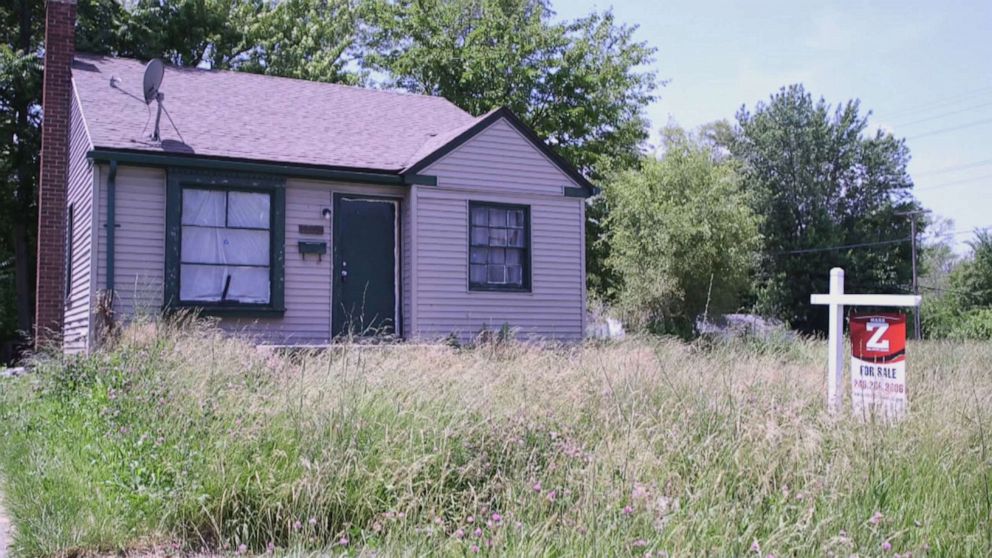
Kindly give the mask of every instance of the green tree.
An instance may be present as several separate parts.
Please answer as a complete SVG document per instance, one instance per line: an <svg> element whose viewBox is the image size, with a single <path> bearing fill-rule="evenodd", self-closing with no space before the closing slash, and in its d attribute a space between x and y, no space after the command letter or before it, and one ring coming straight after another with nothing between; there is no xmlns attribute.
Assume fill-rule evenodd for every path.
<svg viewBox="0 0 992 558"><path fill-rule="evenodd" d="M977 231L975 238L969 242L970 254L952 267L945 280L925 293L922 311L923 331L928 338L977 339L992 340L992 231Z"/></svg>
<svg viewBox="0 0 992 558"><path fill-rule="evenodd" d="M19 0L0 5L0 234L0 266L3 270L0 274L0 295L10 297L0 305L0 311L14 309L14 315L6 314L0 317L0 337L9 340L15 331L30 331L34 312L34 248L37 217L35 193L39 164L40 135L38 126L40 121L41 65L39 57L43 27L44 4L39 0Z"/></svg>
<svg viewBox="0 0 992 558"><path fill-rule="evenodd" d="M357 84L363 81L355 63L357 31L362 28L361 11L362 3L354 0L285 0L269 8L262 10L255 15L246 32L247 43L253 47L247 50L242 61L235 65L237 70L317 81Z"/></svg>
<svg viewBox="0 0 992 558"><path fill-rule="evenodd" d="M742 294L749 287L749 277L760 243L758 218L752 211L746 194L742 191L733 160L721 157L711 146L677 128L664 130L664 154L659 158L647 155L639 168L620 172L607 183L605 194L610 210L606 225L612 250L607 262L622 279L617 299L628 323L662 333L672 333L687 337L695 333L697 318L707 310L712 314L735 310Z"/></svg>
<svg viewBox="0 0 992 558"><path fill-rule="evenodd" d="M378 1L370 9L369 23L375 30L363 62L368 68L388 73L387 82L415 92L444 96L465 110L478 115L505 104L584 172L595 174L613 161L632 163L638 158L640 145L646 138L645 106L654 99L655 75L641 69L652 60L655 49L633 39L634 27L617 24L612 13L594 13L574 21L555 22L547 0L401 0L397 2Z"/></svg>
<svg viewBox="0 0 992 558"><path fill-rule="evenodd" d="M931 238L930 240L923 239L919 247L919 281L921 286L938 288L946 286L950 272L958 261L952 246L948 240L952 234L954 224L952 220L927 214L925 225Z"/></svg>
<svg viewBox="0 0 992 558"><path fill-rule="evenodd" d="M162 58L177 66L203 66L327 82L358 83L360 74L355 64L356 31L364 26L358 19L365 0L284 0L276 3L263 0L175 0L168 2L153 0L139 0L125 7L114 0L84 0L80 3L77 39L79 50L145 59Z"/></svg>
<svg viewBox="0 0 992 558"><path fill-rule="evenodd" d="M106 50L113 54L144 59L161 58L177 66L205 65L212 68L227 69L236 64L252 46L248 44L246 30L254 20L269 4L263 0L172 0L165 2L158 0L137 0L124 9L113 7L113 0L91 0L102 9L95 13L112 13L116 28L110 35L111 47Z"/></svg>
<svg viewBox="0 0 992 558"><path fill-rule="evenodd" d="M983 307L992 308L992 233L988 230L980 230L975 233L975 238L968 242L971 252L969 258L954 269L951 274L949 283L951 289L955 292L961 306L967 309Z"/></svg>
<svg viewBox="0 0 992 558"><path fill-rule="evenodd" d="M850 290L883 293L906 292L911 280L910 230L908 220L897 214L921 208L910 193L912 183L906 169L910 154L904 142L885 132L867 133L866 117L859 114L859 103L851 100L832 109L822 98L817 101L798 84L781 89L766 102L759 102L752 113L743 107L737 115L738 130L730 149L741 162L744 182L762 222L765 251L756 282L757 306L766 313L784 320L802 331L825 331L826 311L808 304L810 294L827 290L830 267L845 267ZM837 250L833 247L868 243L882 243Z"/></svg>

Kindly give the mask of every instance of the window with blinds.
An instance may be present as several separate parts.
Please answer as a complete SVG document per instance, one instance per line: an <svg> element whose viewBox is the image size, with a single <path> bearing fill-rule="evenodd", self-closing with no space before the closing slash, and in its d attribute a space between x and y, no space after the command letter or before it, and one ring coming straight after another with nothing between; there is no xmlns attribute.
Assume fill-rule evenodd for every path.
<svg viewBox="0 0 992 558"><path fill-rule="evenodd" d="M487 202L470 202L469 207L470 236L469 241L469 285L471 290L528 290L530 286L530 249L529 206L491 203Z"/></svg>

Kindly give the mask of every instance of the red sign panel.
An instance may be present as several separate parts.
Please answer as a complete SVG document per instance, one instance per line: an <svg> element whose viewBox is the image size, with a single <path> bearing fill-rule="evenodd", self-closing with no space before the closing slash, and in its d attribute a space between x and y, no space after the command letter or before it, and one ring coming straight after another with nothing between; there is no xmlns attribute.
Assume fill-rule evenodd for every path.
<svg viewBox="0 0 992 558"><path fill-rule="evenodd" d="M850 334L852 346L852 356L860 360L876 363L890 363L901 362L905 360L906 335L906 318L904 314L890 313L874 313L876 314L854 315L850 318Z"/></svg>

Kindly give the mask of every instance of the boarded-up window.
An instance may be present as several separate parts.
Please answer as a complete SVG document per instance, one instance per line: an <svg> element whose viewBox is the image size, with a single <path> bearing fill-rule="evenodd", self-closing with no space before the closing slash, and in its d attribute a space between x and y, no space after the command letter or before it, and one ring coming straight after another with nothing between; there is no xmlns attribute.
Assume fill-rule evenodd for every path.
<svg viewBox="0 0 992 558"><path fill-rule="evenodd" d="M469 202L469 285L472 290L528 290L530 286L530 249L529 206L478 202Z"/></svg>

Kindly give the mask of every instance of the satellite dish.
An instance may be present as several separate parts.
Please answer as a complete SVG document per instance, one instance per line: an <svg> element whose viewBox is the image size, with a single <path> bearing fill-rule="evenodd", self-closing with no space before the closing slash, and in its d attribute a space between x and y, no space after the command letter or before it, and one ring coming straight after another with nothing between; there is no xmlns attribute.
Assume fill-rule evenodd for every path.
<svg viewBox="0 0 992 558"><path fill-rule="evenodd" d="M154 100L156 100L159 92L159 88L163 79L165 67L163 63L160 59L152 59L146 64L144 73L143 86L144 97L146 104L150 104Z"/></svg>

